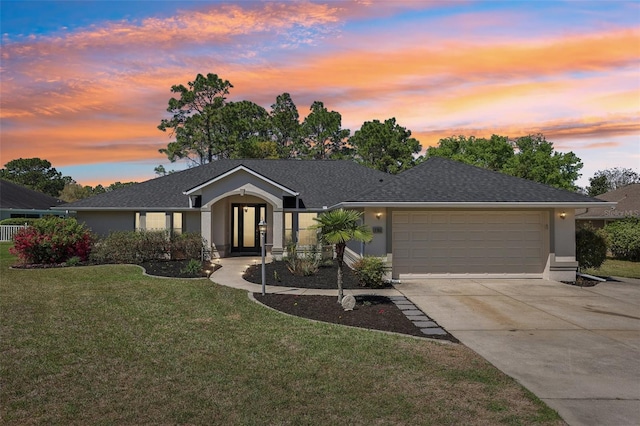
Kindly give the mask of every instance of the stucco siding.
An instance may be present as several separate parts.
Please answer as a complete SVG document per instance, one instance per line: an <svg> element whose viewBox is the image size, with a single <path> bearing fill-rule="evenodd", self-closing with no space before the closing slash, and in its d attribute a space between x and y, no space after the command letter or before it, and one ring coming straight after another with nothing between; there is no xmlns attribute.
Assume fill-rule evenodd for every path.
<svg viewBox="0 0 640 426"><path fill-rule="evenodd" d="M93 233L101 236L105 236L114 231L133 231L135 227L135 212L131 211L119 211L115 212L103 211L97 212L79 211L76 216L77 220L90 228Z"/></svg>

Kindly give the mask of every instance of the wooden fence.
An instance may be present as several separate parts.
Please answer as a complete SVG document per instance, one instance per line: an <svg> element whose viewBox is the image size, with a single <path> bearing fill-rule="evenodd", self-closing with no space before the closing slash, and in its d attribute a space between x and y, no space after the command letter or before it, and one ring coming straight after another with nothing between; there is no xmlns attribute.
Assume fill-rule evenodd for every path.
<svg viewBox="0 0 640 426"><path fill-rule="evenodd" d="M12 241L12 237L21 229L25 228L27 226L25 225L0 225L0 242Z"/></svg>

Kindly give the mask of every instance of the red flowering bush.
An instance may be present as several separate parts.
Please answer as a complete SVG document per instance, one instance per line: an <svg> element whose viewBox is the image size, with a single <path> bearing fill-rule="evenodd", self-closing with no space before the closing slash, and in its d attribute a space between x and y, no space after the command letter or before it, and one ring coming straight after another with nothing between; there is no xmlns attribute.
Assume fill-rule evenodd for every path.
<svg viewBox="0 0 640 426"><path fill-rule="evenodd" d="M74 257L84 261L88 259L93 241L93 237L88 229L73 218L65 219L54 217L48 217L34 221L32 225L19 231L13 238L14 245L9 251L18 257L21 262L27 264L51 264L62 263Z"/></svg>

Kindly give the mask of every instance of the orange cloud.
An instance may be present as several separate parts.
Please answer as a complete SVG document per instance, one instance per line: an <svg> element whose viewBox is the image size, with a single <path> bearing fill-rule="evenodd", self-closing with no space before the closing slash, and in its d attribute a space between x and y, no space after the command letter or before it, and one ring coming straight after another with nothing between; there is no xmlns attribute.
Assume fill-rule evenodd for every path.
<svg viewBox="0 0 640 426"><path fill-rule="evenodd" d="M396 117L400 125L410 128L424 146L433 145L441 138L457 134L487 136L493 133L512 136L541 132L551 141L579 137L591 139L640 134L637 116L640 109L637 75L640 54L639 29L621 29L577 35L551 36L542 40L504 39L444 38L426 30L399 42L386 34L345 37L340 26L347 19L390 14L399 8L425 7L422 2L409 1L399 6L398 2L308 3L254 3L229 6L214 6L177 14L171 18L112 23L34 40L7 41L3 44L2 123L2 156L7 159L25 157L25 147L58 165L161 158L156 149L164 147L170 138L155 128L164 116L171 85L189 82L199 73L215 72L234 84L230 99L248 99L268 107L282 91L291 93L303 118L313 100L320 100L343 115L343 125L354 131L366 120ZM293 49L300 44L312 45L331 38L331 42L318 49ZM453 18L468 26L472 21L465 16ZM275 60L263 52L277 52Z"/></svg>
<svg viewBox="0 0 640 426"><path fill-rule="evenodd" d="M609 121L601 120L597 121L587 120L561 120L538 123L523 123L518 125L477 127L462 127L413 132L413 137L421 141L423 149L432 146L437 146L439 140L445 138L453 136L461 136L489 137L494 134L513 138L540 133L544 134L547 140L553 142L557 148L561 148L566 141L587 138L608 139L616 136L640 134L640 122L634 121L633 117L627 116ZM595 142L581 143L580 147L584 149L591 149L607 147L617 147L621 143L612 141L599 141Z"/></svg>

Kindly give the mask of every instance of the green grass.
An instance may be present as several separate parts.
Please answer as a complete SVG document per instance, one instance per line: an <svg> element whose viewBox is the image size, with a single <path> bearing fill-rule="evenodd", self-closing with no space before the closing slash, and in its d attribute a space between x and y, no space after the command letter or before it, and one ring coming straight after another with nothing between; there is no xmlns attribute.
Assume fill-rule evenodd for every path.
<svg viewBox="0 0 640 426"><path fill-rule="evenodd" d="M609 258L608 258L599 269L589 269L585 271L586 273L598 276L608 277L613 276L635 278L640 278L640 262L634 262Z"/></svg>
<svg viewBox="0 0 640 426"><path fill-rule="evenodd" d="M0 380L0 416L3 424L423 424L563 424L556 413L521 386L462 345L451 345L313 322L279 314L250 301L245 292L218 286L207 280L156 279L144 276L137 266L104 266L38 270L13 270L7 244L0 244Z"/></svg>

